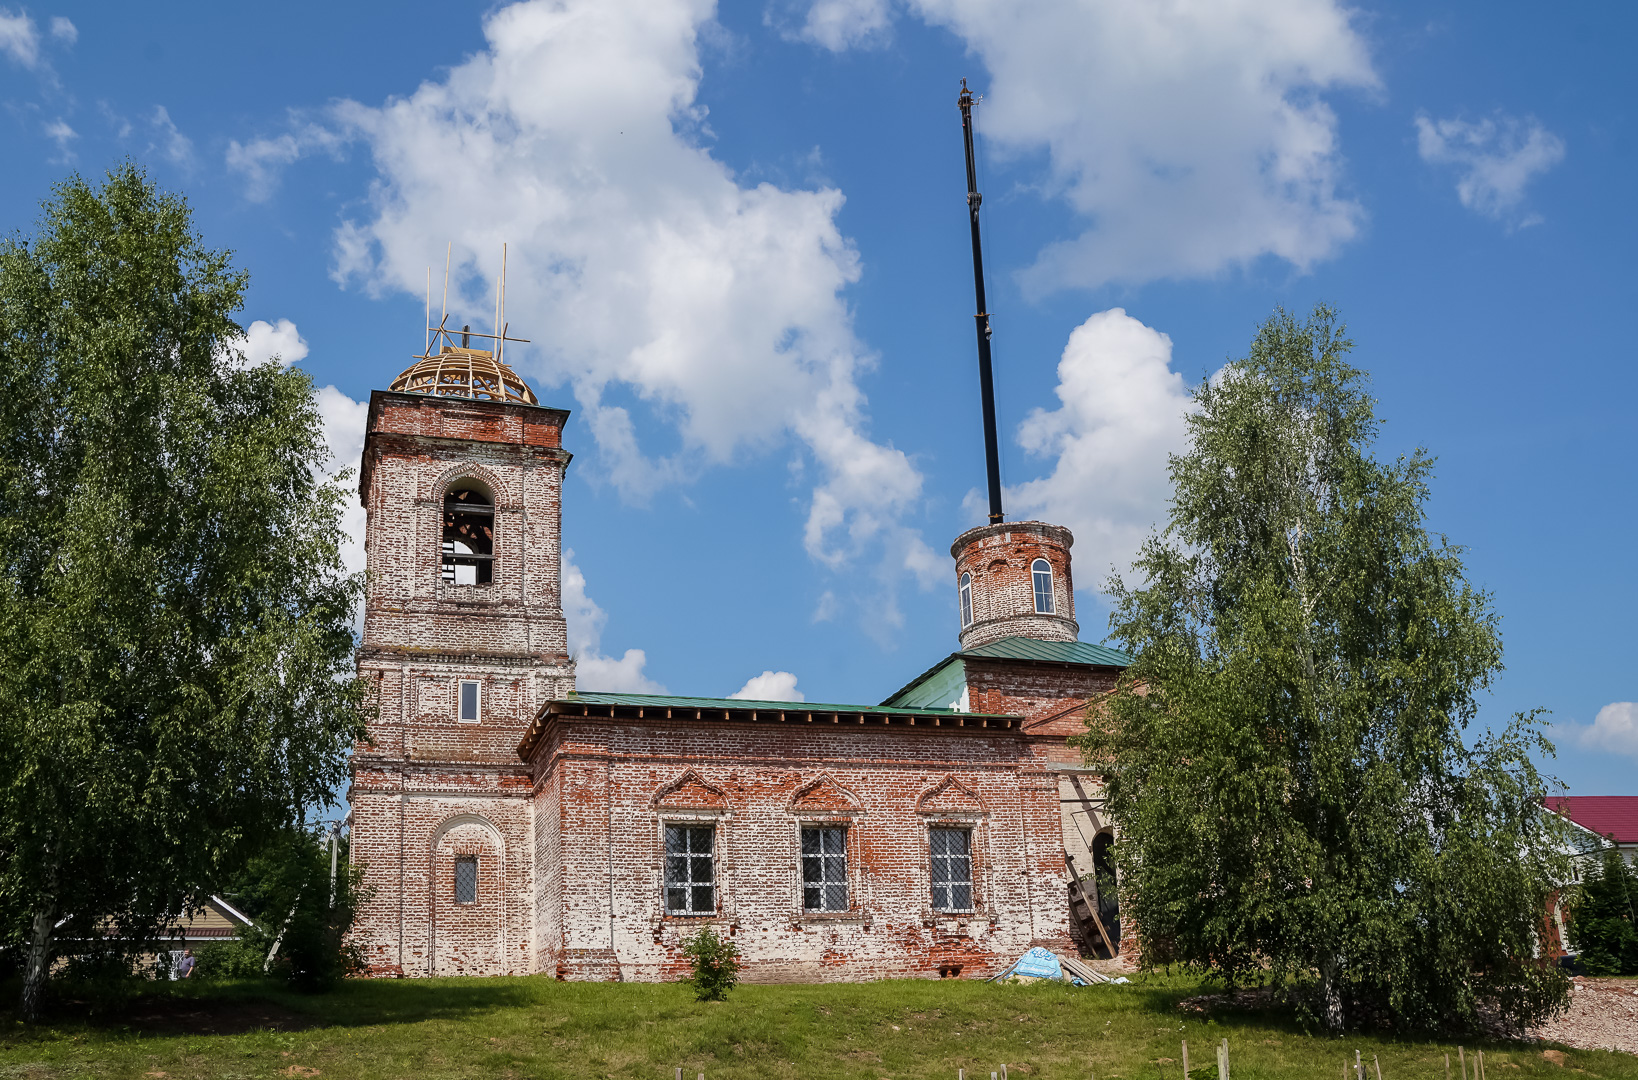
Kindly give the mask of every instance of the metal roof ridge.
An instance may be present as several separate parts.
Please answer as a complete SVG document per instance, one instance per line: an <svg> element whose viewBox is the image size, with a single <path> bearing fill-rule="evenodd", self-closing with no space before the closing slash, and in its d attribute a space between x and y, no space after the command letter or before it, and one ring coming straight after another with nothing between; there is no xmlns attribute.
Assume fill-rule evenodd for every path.
<svg viewBox="0 0 1638 1080"><path fill-rule="evenodd" d="M593 704L663 704L749 710L801 712L918 714L940 716L1009 718L1016 719L1019 714L1003 713L982 713L931 707L848 704L842 703L700 697L592 691L578 691L573 696L551 699L568 703Z"/></svg>

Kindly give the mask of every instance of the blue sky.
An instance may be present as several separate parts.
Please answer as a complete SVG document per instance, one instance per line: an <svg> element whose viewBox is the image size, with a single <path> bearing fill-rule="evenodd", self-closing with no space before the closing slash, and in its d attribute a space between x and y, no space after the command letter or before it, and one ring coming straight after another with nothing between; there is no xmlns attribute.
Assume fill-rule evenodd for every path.
<svg viewBox="0 0 1638 1080"><path fill-rule="evenodd" d="M572 408L565 536L574 556L565 589L584 686L719 695L745 688L820 701L877 701L955 647L955 595L948 543L984 514L957 87L964 76L978 92L982 186L1008 510L1073 528L1082 638L1106 633L1100 585L1165 511L1164 455L1179 448L1185 387L1239 354L1274 305L1340 307L1379 400L1385 456L1425 445L1439 460L1430 524L1468 548L1468 569L1502 613L1508 670L1484 701L1483 725L1540 705L1559 722L1556 773L1580 793L1638 793L1633 405L1634 81L1627 54L1638 20L1631 5L1220 3L1042 5L984 0L779 0L714 7L704 0L568 0L508 5L0 5L3 226L28 230L53 180L133 157L191 200L203 235L251 270L248 351L296 360L313 375L339 456L356 460L364 402L419 350L425 271L454 247L453 311L487 329L502 240L509 244L508 319L532 343L510 357L546 402Z"/></svg>

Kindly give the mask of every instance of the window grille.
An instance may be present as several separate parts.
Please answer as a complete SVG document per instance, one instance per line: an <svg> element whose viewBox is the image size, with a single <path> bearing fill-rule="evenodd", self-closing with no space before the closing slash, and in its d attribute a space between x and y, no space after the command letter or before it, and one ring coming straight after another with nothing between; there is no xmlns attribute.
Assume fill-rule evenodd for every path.
<svg viewBox="0 0 1638 1080"><path fill-rule="evenodd" d="M842 827L803 827L801 831L801 865L803 881L803 906L806 911L845 911L849 909L846 864L846 829Z"/></svg>
<svg viewBox="0 0 1638 1080"><path fill-rule="evenodd" d="M1054 614L1054 608L1052 570L1047 560L1038 558L1032 562L1032 573L1034 593L1035 611L1042 614Z"/></svg>
<svg viewBox="0 0 1638 1080"><path fill-rule="evenodd" d="M716 904L714 885L714 827L667 825L665 829L665 903L668 914L694 916L715 914Z"/></svg>
<svg viewBox="0 0 1638 1080"><path fill-rule="evenodd" d="M931 895L933 908L937 911L969 911L973 910L971 839L971 830L956 828L934 828L929 831L931 858Z"/></svg>
<svg viewBox="0 0 1638 1080"><path fill-rule="evenodd" d="M463 856L455 858L454 867L454 899L457 904L471 904L477 902L477 856Z"/></svg>
<svg viewBox="0 0 1638 1080"><path fill-rule="evenodd" d="M959 590L961 625L963 629L973 624L973 610L971 580L970 574L964 573L960 577Z"/></svg>
<svg viewBox="0 0 1638 1080"><path fill-rule="evenodd" d="M459 712L458 717L461 722L480 722L480 682L473 680L462 680L459 685Z"/></svg>

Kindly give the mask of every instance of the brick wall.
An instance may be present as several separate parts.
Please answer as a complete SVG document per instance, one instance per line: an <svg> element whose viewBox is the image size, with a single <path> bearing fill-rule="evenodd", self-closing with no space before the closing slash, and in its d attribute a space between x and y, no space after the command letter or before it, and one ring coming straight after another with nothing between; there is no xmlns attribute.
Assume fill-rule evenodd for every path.
<svg viewBox="0 0 1638 1080"><path fill-rule="evenodd" d="M993 973L1034 944L1070 948L1057 777L1035 766L1029 737L1014 733L964 733L716 721L639 721L560 717L535 746L537 852L554 852L552 896L537 907L542 932L537 966L566 979L665 979L683 974L682 938L710 924L740 945L749 981L796 981L935 976L941 966L960 965L963 975ZM708 824L716 829L717 916L706 918L667 916L662 899L664 824ZM847 829L850 910L834 914L803 911L799 846L802 823L838 823ZM976 899L971 914L941 914L931 909L928 827L942 822L972 829Z"/></svg>

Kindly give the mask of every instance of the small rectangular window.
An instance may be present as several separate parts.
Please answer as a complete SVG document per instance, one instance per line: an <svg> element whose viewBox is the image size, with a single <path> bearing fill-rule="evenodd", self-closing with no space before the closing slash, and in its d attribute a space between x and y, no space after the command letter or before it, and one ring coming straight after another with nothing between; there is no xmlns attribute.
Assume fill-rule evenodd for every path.
<svg viewBox="0 0 1638 1080"><path fill-rule="evenodd" d="M455 858L454 867L454 899L457 904L471 904L477 902L477 856L463 856Z"/></svg>
<svg viewBox="0 0 1638 1080"><path fill-rule="evenodd" d="M801 865L803 881L803 906L806 911L845 911L849 909L846 864L846 828L832 826L808 826L801 829Z"/></svg>
<svg viewBox="0 0 1638 1080"><path fill-rule="evenodd" d="M667 825L665 829L665 901L667 913L675 915L714 915L716 910L714 883L714 827Z"/></svg>
<svg viewBox="0 0 1638 1080"><path fill-rule="evenodd" d="M960 912L973 910L971 839L971 830L958 828L931 828L929 832L931 859L931 897L934 910Z"/></svg>
<svg viewBox="0 0 1638 1080"><path fill-rule="evenodd" d="M480 682L473 680L461 680L459 687L459 721L464 722L477 723L480 718L479 708L480 704Z"/></svg>

